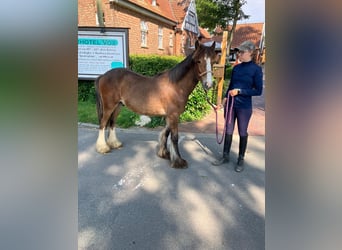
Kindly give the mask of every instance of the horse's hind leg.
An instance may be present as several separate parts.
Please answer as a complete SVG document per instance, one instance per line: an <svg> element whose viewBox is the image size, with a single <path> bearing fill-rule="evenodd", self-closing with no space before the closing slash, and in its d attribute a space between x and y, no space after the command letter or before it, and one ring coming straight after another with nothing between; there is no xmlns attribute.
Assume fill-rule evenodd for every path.
<svg viewBox="0 0 342 250"><path fill-rule="evenodd" d="M111 148L118 148L122 147L122 144L118 139L116 135L115 126L115 122L118 115L120 111L122 105L120 102L114 110L110 118L109 123L109 134L108 138L107 143Z"/></svg>
<svg viewBox="0 0 342 250"><path fill-rule="evenodd" d="M106 136L105 132L108 120L111 115L112 112L109 110L105 110L107 111L103 112L103 116L102 116L99 128L99 132L98 137L96 143L96 151L103 154L109 152L111 148L110 148L106 142Z"/></svg>
<svg viewBox="0 0 342 250"><path fill-rule="evenodd" d="M106 153L110 151L113 144L113 141L116 136L115 133L111 132L112 129L113 132L113 128L111 129L109 131L109 139L108 137L109 142L110 143L106 142L106 136L105 131L108 124L108 123L113 124L112 119L114 116L116 119L117 113L118 113L120 109L116 112L115 111L119 108L117 107L121 105L119 103L115 104L115 102L108 102L103 105L103 113L100 120L99 133L98 138L96 144L96 148L97 152L102 153ZM110 123L109 121L110 118Z"/></svg>

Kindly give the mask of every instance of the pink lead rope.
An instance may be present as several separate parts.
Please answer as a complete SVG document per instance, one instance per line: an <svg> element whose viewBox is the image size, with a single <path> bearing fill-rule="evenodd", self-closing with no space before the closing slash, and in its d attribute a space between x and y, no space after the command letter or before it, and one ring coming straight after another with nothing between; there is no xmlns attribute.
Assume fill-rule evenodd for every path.
<svg viewBox="0 0 342 250"><path fill-rule="evenodd" d="M232 111L234 102L234 98L235 97L231 96L232 100L231 106L228 112L229 98L230 97L229 93L227 99L226 104L226 108L225 121L224 126L223 133L220 140L218 137L218 116L217 111L215 108L216 122L216 139L218 144L221 144L223 141L226 131L226 127L228 116L229 113L229 117L228 124L232 123L231 122L232 116Z"/></svg>

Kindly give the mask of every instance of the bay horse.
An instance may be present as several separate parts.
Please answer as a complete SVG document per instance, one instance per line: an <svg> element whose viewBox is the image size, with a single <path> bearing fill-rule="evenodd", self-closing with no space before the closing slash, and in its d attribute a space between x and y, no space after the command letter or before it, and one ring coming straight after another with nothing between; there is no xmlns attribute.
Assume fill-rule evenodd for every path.
<svg viewBox="0 0 342 250"><path fill-rule="evenodd" d="M215 50L215 41L210 47L199 44L197 40L195 46L195 50L182 61L170 69L151 77L147 77L136 73L126 68L118 68L112 69L97 78L95 82L97 112L99 121L99 132L96 144L96 150L100 153L107 153L113 148L118 148L123 145L118 139L115 132L115 121L119 113L121 106L125 105L129 109L136 113L149 116L161 116L165 117L166 125L164 129L160 132L157 150L157 155L162 158L170 160L172 168L187 168L187 161L181 158L178 146L178 128L179 116L183 113L190 94L193 90L198 82L201 81L204 89L207 90L212 87L212 65L218 61L218 56ZM167 149L167 139L171 132L171 137L170 150ZM109 124L109 134L106 142L105 130Z"/></svg>

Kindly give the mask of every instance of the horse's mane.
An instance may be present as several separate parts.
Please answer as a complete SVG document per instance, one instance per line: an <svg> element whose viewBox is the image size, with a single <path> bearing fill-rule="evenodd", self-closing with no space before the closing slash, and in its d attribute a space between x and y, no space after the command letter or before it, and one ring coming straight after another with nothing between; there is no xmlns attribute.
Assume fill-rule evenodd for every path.
<svg viewBox="0 0 342 250"><path fill-rule="evenodd" d="M181 80L184 76L190 69L193 65L193 52L189 55L181 62L169 70L168 75L171 81L171 82L175 83Z"/></svg>

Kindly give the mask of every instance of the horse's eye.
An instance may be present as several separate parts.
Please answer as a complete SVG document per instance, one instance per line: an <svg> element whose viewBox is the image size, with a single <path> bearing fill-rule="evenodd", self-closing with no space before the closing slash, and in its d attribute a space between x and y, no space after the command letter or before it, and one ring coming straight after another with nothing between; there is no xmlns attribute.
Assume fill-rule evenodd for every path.
<svg viewBox="0 0 342 250"><path fill-rule="evenodd" d="M197 61L197 63L201 63L201 61Z"/></svg>

